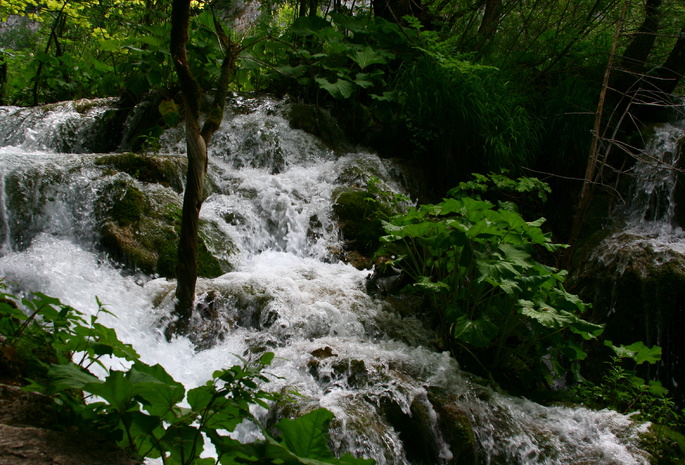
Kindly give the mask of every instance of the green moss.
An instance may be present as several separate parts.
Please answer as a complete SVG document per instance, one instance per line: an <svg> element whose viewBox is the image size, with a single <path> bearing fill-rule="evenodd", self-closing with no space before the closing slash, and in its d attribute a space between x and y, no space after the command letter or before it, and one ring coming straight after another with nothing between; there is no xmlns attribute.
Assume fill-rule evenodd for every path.
<svg viewBox="0 0 685 465"><path fill-rule="evenodd" d="M124 193L120 198L115 200L110 209L109 214L112 219L122 226L126 226L138 221L141 217L143 213L145 199L143 194L137 187L130 185L126 185Z"/></svg>
<svg viewBox="0 0 685 465"><path fill-rule="evenodd" d="M217 259L211 254L203 240L200 240L198 244L198 276L212 278L222 275L223 273L221 265Z"/></svg>
<svg viewBox="0 0 685 465"><path fill-rule="evenodd" d="M155 245L157 251L158 249L157 271L161 276L170 278L175 277L175 273L178 260L178 229L180 226L180 218L178 218L178 225L173 234L168 234ZM221 275L225 272L219 260L209 251L203 238L199 238L198 243L198 276L209 278L213 278Z"/></svg>
<svg viewBox="0 0 685 465"><path fill-rule="evenodd" d="M333 208L339 222L342 234L351 248L360 252L365 255L372 255L380 244L379 239L384 233L380 218L386 217L388 213L383 205L377 201L374 195L368 191L358 190L349 190L339 194Z"/></svg>
<svg viewBox="0 0 685 465"><path fill-rule="evenodd" d="M179 175L184 171L185 162L182 158L176 157L168 157L150 156L131 153L118 154L105 156L99 158L95 161L96 165L102 166L106 166L120 172L126 173L139 181L149 183L157 183L173 189L177 192L181 192L183 189L182 176Z"/></svg>

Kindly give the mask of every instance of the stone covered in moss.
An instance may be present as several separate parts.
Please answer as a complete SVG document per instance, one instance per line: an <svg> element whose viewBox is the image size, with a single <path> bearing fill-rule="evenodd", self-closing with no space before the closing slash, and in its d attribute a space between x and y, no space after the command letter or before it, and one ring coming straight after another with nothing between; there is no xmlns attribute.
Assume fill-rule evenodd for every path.
<svg viewBox="0 0 685 465"><path fill-rule="evenodd" d="M337 193L337 197L333 209L338 221L348 251L357 251L365 256L371 256L380 245L380 237L385 234L380 219L388 216L388 210L382 203L378 202L373 194L365 190L349 189Z"/></svg>
<svg viewBox="0 0 685 465"><path fill-rule="evenodd" d="M101 225L101 246L113 259L133 269L170 278L175 276L178 240L180 230L181 208L181 197L170 190L154 184L149 185L139 184L131 179L118 177L102 189L95 213ZM236 251L232 245L225 250L221 261L214 256L207 246L202 222L198 248L198 275L202 277L216 277L232 269L228 258Z"/></svg>
<svg viewBox="0 0 685 465"><path fill-rule="evenodd" d="M685 465L685 436L665 426L652 424L647 433L641 435L640 440L640 444L641 448L650 454L651 462L652 465Z"/></svg>
<svg viewBox="0 0 685 465"><path fill-rule="evenodd" d="M289 105L286 116L292 129L300 129L319 138L323 141L330 147L334 149L349 146L346 140L344 133L338 125L336 120L325 110L318 106L298 103Z"/></svg>
<svg viewBox="0 0 685 465"><path fill-rule="evenodd" d="M182 174L185 169L185 159L181 157L173 157L151 156L132 153L123 153L100 157L95 161L96 165L107 166L119 172L126 173L133 178L139 181L147 183L156 183L170 187L175 191L179 193L183 191L183 181Z"/></svg>

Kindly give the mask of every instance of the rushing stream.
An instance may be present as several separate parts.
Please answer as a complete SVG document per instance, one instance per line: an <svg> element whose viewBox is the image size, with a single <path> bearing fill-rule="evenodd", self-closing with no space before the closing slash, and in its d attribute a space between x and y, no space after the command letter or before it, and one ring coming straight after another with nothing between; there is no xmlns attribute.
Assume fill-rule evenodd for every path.
<svg viewBox="0 0 685 465"><path fill-rule="evenodd" d="M284 115L288 103L267 99L234 99L211 146L209 173L213 187L200 216L210 227L208 247L228 271L215 279L199 279L198 298L211 301L218 313L196 338L203 350L185 338L164 339L161 322L171 307L174 282L132 271L111 261L99 248L98 202L113 180L124 179L155 198L180 203L180 194L169 187L132 180L128 175L101 167L83 142L98 131L92 127L107 108L107 102L84 104L66 103L38 109L0 108L0 241L0 272L16 292L33 290L55 296L81 311L96 312L96 295L117 318L103 315L100 320L116 329L122 340L132 343L147 363L160 363L188 388L204 383L216 369L236 364L237 357L266 348L276 353L269 389L295 388L302 396L296 409L301 413L322 405L337 415L332 430L332 449L339 454L347 451L374 459L380 464L648 464L648 457L638 446L638 434L647 427L614 412L562 407L549 407L499 393L477 383L447 354L431 350L432 335L416 318L365 292L369 270L359 270L337 259L342 244L331 206L340 188L364 185L371 175L380 179L384 189L405 192L403 171L398 165L363 151L341 152L300 130L291 129ZM183 157L184 146L181 129L168 130L160 139L161 153L171 157ZM242 439L250 440L255 433L245 429Z"/></svg>

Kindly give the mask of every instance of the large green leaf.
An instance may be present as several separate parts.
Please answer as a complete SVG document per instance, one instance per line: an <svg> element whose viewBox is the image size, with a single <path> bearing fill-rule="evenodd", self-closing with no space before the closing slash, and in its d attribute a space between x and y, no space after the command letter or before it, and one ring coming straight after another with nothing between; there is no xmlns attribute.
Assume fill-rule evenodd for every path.
<svg viewBox="0 0 685 465"><path fill-rule="evenodd" d="M319 85L322 88L328 91L334 98L339 99L345 99L350 97L353 93L355 89L355 84L349 81L342 79L338 78L336 82L332 83L325 78L315 78L315 80Z"/></svg>
<svg viewBox="0 0 685 465"><path fill-rule="evenodd" d="M454 325L453 336L457 339L465 343L470 344L476 347L485 348L489 346L498 333L499 329L495 324L484 318L480 318L475 320L471 320L465 316L459 317Z"/></svg>
<svg viewBox="0 0 685 465"><path fill-rule="evenodd" d="M182 401L185 395L185 389L182 384L176 381L166 372L162 366L158 364L151 366L137 361L129 371L128 378L129 383L136 388L136 395L144 400L145 408L151 415L155 415L163 417L167 420L173 419L167 415L177 404Z"/></svg>
<svg viewBox="0 0 685 465"><path fill-rule="evenodd" d="M118 371L111 371L104 382L94 383L90 383L83 386L82 390L101 397L115 409L120 412L126 411L132 406L133 398L136 394L136 389L126 378L124 372Z"/></svg>
<svg viewBox="0 0 685 465"><path fill-rule="evenodd" d="M334 415L328 410L322 408L313 411L301 417L294 420L283 418L276 426L282 433L283 442L288 450L301 457L313 458L319 460L332 458L333 455L328 446L328 426Z"/></svg>
<svg viewBox="0 0 685 465"><path fill-rule="evenodd" d="M49 370L48 373L52 384L59 389L83 389L85 385L101 383L103 382L91 374L86 372L80 367L73 363L69 363L64 365L52 365Z"/></svg>
<svg viewBox="0 0 685 465"><path fill-rule="evenodd" d="M373 64L384 64L388 61L386 59L387 53L372 49L370 46L366 46L363 50L355 50L349 54L350 58L363 70L367 67Z"/></svg>
<svg viewBox="0 0 685 465"><path fill-rule="evenodd" d="M605 341L605 344L613 349L617 356L621 358L629 358L635 361L636 364L648 363L653 364L661 360L662 350L660 346L647 347L641 340L627 346L622 345L618 346L614 346L610 341Z"/></svg>
<svg viewBox="0 0 685 465"><path fill-rule="evenodd" d="M534 303L534 302L524 300L520 300L518 305L521 305L520 313L523 315L534 320L546 328L559 329L567 327L576 322L578 318L571 314L565 311L558 311L552 307L539 302Z"/></svg>

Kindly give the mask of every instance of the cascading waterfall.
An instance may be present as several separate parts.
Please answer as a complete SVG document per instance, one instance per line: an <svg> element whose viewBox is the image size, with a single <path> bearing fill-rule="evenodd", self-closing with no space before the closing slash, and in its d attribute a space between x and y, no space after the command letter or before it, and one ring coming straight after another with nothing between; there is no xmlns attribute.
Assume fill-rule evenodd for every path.
<svg viewBox="0 0 685 465"><path fill-rule="evenodd" d="M632 173L634 180L632 192L627 211L627 232L652 239L655 247L670 247L683 252L683 230L676 220L676 190L682 140L685 135L685 120L656 127Z"/></svg>
<svg viewBox="0 0 685 465"><path fill-rule="evenodd" d="M685 310L682 306L685 257L685 234L682 215L679 211L683 206L683 197L679 197L683 180L681 160L685 138L685 119L654 126L647 142L630 173L631 188L625 205L616 212L615 218L608 230L613 232L595 246L580 275L584 295L593 301L599 318L607 322L606 337L624 345L640 339L650 345L659 345L663 350L662 360L656 368L656 375L681 406L685 404L685 390L681 356L684 348L679 333L680 329L685 322Z"/></svg>
<svg viewBox="0 0 685 465"><path fill-rule="evenodd" d="M90 112L78 113L70 103L45 109L0 108L0 164L2 253L0 272L17 292L33 290L52 295L81 311L96 312L96 295L116 317L102 314L101 321L115 328L123 341L132 343L147 363L160 363L188 388L204 383L216 369L237 363L236 357L267 349L276 353L269 390L295 389L302 395L293 411L302 413L322 405L337 415L332 427L333 450L374 458L380 465L470 463L497 464L648 464L647 454L639 449L638 435L648 427L616 413L564 407L546 407L494 391L477 383L447 354L430 349L433 336L419 320L364 292L369 272L341 262L333 251L341 249L341 239L331 209L338 189L366 183L370 175L380 179L385 189L403 192L401 168L368 152L338 152L303 131L291 129L284 116L288 102L236 97L211 145L209 173L212 189L200 216L209 229L207 244L212 253L229 263L232 270L216 278L198 280L198 300L211 303L212 317L198 315L200 349L184 337L166 341L160 324L172 306L174 282L115 266L98 248L98 203L112 178L125 178L147 192L165 188L166 200L180 202L178 194L168 187L151 186L96 164L96 154L64 154L63 127L69 126L68 134L88 134L97 120ZM167 131L159 142L169 157L183 157L184 147L180 128ZM254 439L255 431L243 430L242 440ZM72 138L69 152L80 151ZM262 412L265 419L278 412Z"/></svg>

